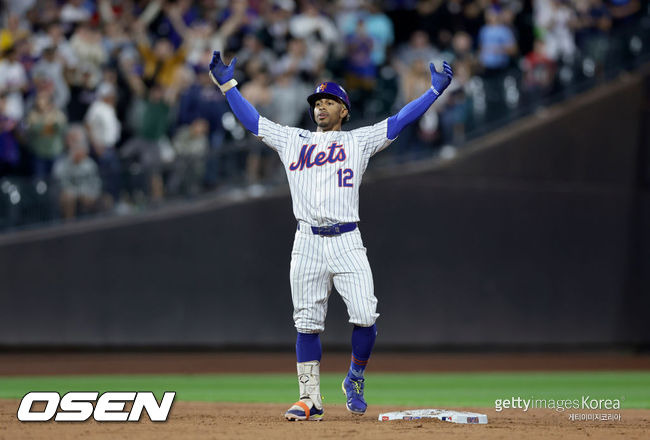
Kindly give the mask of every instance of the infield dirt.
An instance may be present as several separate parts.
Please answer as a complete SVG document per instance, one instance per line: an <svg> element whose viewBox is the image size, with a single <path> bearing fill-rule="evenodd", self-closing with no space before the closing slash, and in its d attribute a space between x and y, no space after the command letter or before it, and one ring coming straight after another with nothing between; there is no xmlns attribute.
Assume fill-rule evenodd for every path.
<svg viewBox="0 0 650 440"><path fill-rule="evenodd" d="M286 406L275 404L236 404L176 402L166 423L151 423L145 415L140 423L99 423L95 422L75 423L40 422L22 423L15 418L19 400L0 400L0 439L141 439L145 440L182 439L235 439L250 440L324 439L386 440L405 439L564 439L647 439L650 426L650 410L621 410L621 421L570 421L567 413L559 413L553 410L505 411L498 413L493 409L469 408L464 409L488 414L488 425L462 425L432 420L378 422L378 413L405 408L372 406L364 416L353 416L341 405L326 406L325 420L318 422L287 422L282 416Z"/></svg>

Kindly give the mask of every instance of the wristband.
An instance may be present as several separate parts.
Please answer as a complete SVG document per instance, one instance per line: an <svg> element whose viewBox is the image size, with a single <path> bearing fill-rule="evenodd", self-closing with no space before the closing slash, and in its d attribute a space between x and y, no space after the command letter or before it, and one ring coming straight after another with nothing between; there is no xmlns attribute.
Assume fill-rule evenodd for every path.
<svg viewBox="0 0 650 440"><path fill-rule="evenodd" d="M234 79L230 79L230 80L223 84L218 85L223 95L225 95L227 91L231 89L236 86L237 86L238 82Z"/></svg>
<svg viewBox="0 0 650 440"><path fill-rule="evenodd" d="M234 87L238 84L236 80L233 78L223 84L220 84L213 75L212 72L208 72L211 79L220 89L224 96L226 92Z"/></svg>
<svg viewBox="0 0 650 440"><path fill-rule="evenodd" d="M437 96L441 95L440 94L435 88L432 84L431 89L434 93Z"/></svg>

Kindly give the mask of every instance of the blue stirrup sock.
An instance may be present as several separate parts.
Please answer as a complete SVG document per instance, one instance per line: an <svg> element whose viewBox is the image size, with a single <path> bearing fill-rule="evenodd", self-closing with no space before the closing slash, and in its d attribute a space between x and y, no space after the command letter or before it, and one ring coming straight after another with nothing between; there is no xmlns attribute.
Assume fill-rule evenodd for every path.
<svg viewBox="0 0 650 440"><path fill-rule="evenodd" d="M363 379L365 369L368 363L375 341L377 332L376 325L373 325L369 327L361 327L355 325L352 334L352 353L350 367L348 374L348 377L356 380Z"/></svg>
<svg viewBox="0 0 650 440"><path fill-rule="evenodd" d="M320 338L318 333L302 333L298 332L296 342L296 350L297 362L320 361L322 356L322 350Z"/></svg>

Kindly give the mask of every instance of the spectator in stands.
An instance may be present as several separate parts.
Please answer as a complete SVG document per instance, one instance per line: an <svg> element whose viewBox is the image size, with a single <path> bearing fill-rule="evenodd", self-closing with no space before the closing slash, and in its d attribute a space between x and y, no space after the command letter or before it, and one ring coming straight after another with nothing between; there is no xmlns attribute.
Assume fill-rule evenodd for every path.
<svg viewBox="0 0 650 440"><path fill-rule="evenodd" d="M308 50L305 41L300 39L292 39L289 43L287 53L276 62L272 68L273 75L278 76L287 73L299 76L303 81L313 82L320 68L319 62L311 50Z"/></svg>
<svg viewBox="0 0 650 440"><path fill-rule="evenodd" d="M70 26L89 21L92 15L90 10L86 9L84 4L84 0L67 0L61 9L60 16L61 21L65 24Z"/></svg>
<svg viewBox="0 0 650 440"><path fill-rule="evenodd" d="M373 40L373 44L372 59L376 66L382 66L386 61L386 57L388 49L395 41L394 30L393 24L389 17L383 12L379 6L379 1L364 1L364 7L368 15L364 17L364 21L368 34Z"/></svg>
<svg viewBox="0 0 650 440"><path fill-rule="evenodd" d="M72 124L69 128L65 137L67 148L67 154L56 161L53 170L53 176L60 190L60 202L61 210L65 219L71 219L80 214L88 214L98 209L98 204L101 193L101 181L96 163L89 156L89 149L86 134L83 126L79 124Z"/></svg>
<svg viewBox="0 0 650 440"><path fill-rule="evenodd" d="M102 44L106 53L111 61L117 59L122 51L127 50L133 46L133 43L121 23L117 21L112 21L105 24L103 28Z"/></svg>
<svg viewBox="0 0 650 440"><path fill-rule="evenodd" d="M451 43L451 39L455 32L461 31L466 32L472 36L476 36L483 22L482 17L486 2L481 0L450 0L446 1L432 0L423 0L417 2L416 10L418 13L417 20L412 24L416 27L426 30L431 39L440 49L444 49Z"/></svg>
<svg viewBox="0 0 650 440"><path fill-rule="evenodd" d="M53 98L55 106L63 111L66 107L70 98L70 90L67 82L64 77L64 62L56 56L56 48L52 46L48 46L43 49L41 60L36 63L32 70L32 76L36 77L40 76L46 78L52 82L54 91Z"/></svg>
<svg viewBox="0 0 650 440"><path fill-rule="evenodd" d="M451 54L445 54L445 59L451 59L454 64L458 63L462 63L471 70L468 72L473 73L478 70L478 61L473 49L473 39L469 33L462 31L458 31L453 35L451 45Z"/></svg>
<svg viewBox="0 0 650 440"><path fill-rule="evenodd" d="M488 114L492 116L497 116L506 110L504 80L511 66L511 62L518 49L515 37L510 27L503 23L505 19L499 6L491 6L485 12L485 18L486 22L479 32L478 38L479 52L479 61L482 68L482 76L484 80Z"/></svg>
<svg viewBox="0 0 650 440"><path fill-rule="evenodd" d="M218 29L223 29L220 36L225 40L223 42L225 50L236 50L242 46L243 42L243 38L245 35L259 31L263 27L263 23L260 18L258 11L254 8L249 6L249 0L230 0L228 8L222 11L218 19Z"/></svg>
<svg viewBox="0 0 650 440"><path fill-rule="evenodd" d="M345 78L346 89L350 94L350 98L356 108L365 108L365 101L370 93L374 89L377 69L371 57L373 46L373 39L368 35L363 20L358 20L356 31L346 37L346 55Z"/></svg>
<svg viewBox="0 0 650 440"><path fill-rule="evenodd" d="M197 118L190 125L186 125L179 128L174 137L172 143L175 153L175 158L167 186L172 194L180 192L188 194L194 194L198 193L204 178L206 160L206 155L208 151L208 123L205 119Z"/></svg>
<svg viewBox="0 0 650 440"><path fill-rule="evenodd" d="M371 58L374 65L378 67L382 65L386 62L386 53L388 48L394 41L394 32L393 23L387 15L383 13L375 1L363 0L360 8L353 8L349 12L340 14L337 20L341 32L346 36L357 32L358 21L363 21L364 31L372 40L372 45Z"/></svg>
<svg viewBox="0 0 650 440"><path fill-rule="evenodd" d="M118 23L123 27L132 22L136 18L132 15L136 12L136 8L131 8L130 2L122 0L97 0L97 5L91 21L95 24L103 23L102 24ZM126 38L129 38L128 33Z"/></svg>
<svg viewBox="0 0 650 440"><path fill-rule="evenodd" d="M56 57L62 61L66 69L74 67L78 64L78 59L76 54L70 43L65 36L63 26L58 21L54 21L47 24L45 31L41 32L34 37L34 50L37 55L40 55L43 50L48 47L54 47L56 52Z"/></svg>
<svg viewBox="0 0 650 440"><path fill-rule="evenodd" d="M256 107L266 115L272 115L278 124L290 126L298 126L301 120L308 115L303 105L305 98L312 90L312 83L308 85L288 71L273 79L272 88L269 84L270 78L264 73L256 75L255 85L246 88L246 96L257 103ZM283 179L277 158L268 148L260 147L254 147L247 157L247 183L252 184L259 184L261 179L271 180L278 176Z"/></svg>
<svg viewBox="0 0 650 440"><path fill-rule="evenodd" d="M24 16L34 7L37 0L7 0L3 2L5 11L6 13L20 17Z"/></svg>
<svg viewBox="0 0 650 440"><path fill-rule="evenodd" d="M265 16L266 25L261 31L269 37L264 39L270 48L276 53L281 53L286 52L289 39L290 41L289 22L295 7L295 3L291 0L274 0L272 6L268 10Z"/></svg>
<svg viewBox="0 0 650 440"><path fill-rule="evenodd" d="M205 66L206 61L208 64L214 50L223 51L223 42L219 35L215 30L214 24L208 21L202 21L187 29L187 55L185 61L186 65L190 66L194 69Z"/></svg>
<svg viewBox="0 0 650 440"><path fill-rule="evenodd" d="M16 51L16 57L18 62L22 64L29 78L32 70L35 63L36 63L37 59L33 53L32 46L31 38L28 38L17 41L15 45Z"/></svg>
<svg viewBox="0 0 650 440"><path fill-rule="evenodd" d="M151 46L143 24L137 21L133 27L136 34L138 51L143 60L143 80L146 86L150 87L154 84L158 84L164 87L173 87L178 69L183 65L186 54L186 46L175 49L171 41L164 37L158 37L153 46Z"/></svg>
<svg viewBox="0 0 650 440"><path fill-rule="evenodd" d="M441 142L445 145L460 145L465 139L466 127L470 119L470 108L467 90L472 76L472 66L469 60L460 59L453 63L454 78L443 97L447 95L446 99L441 102L441 105L434 107L439 110Z"/></svg>
<svg viewBox="0 0 650 440"><path fill-rule="evenodd" d="M70 39L70 45L73 50L78 61L81 65L88 64L95 68L99 68L108 61L108 55L102 41L102 35L99 30L86 22L82 22L77 27L74 33Z"/></svg>
<svg viewBox="0 0 650 440"><path fill-rule="evenodd" d="M100 80L100 71L89 65L82 65L68 70L67 78L69 84L70 96L66 111L70 122L79 122L83 121L89 108L96 98L96 89Z"/></svg>
<svg viewBox="0 0 650 440"><path fill-rule="evenodd" d="M27 90L29 86L28 79L25 69L19 59L16 45L6 48L0 61L0 92L6 93L5 115L10 118L17 121L23 118L25 110L24 105L23 95Z"/></svg>
<svg viewBox="0 0 650 440"><path fill-rule="evenodd" d="M209 77L206 64L198 69L197 80L181 94L178 106L177 126L189 125L195 120L201 118L206 120L208 124L209 152L207 160L205 176L206 185L210 187L215 186L221 169L219 157L225 136L225 131L222 124L223 115L229 110L223 94L216 88Z"/></svg>
<svg viewBox="0 0 650 440"><path fill-rule="evenodd" d="M6 116L4 111L6 103L6 93L0 93L0 177L14 173L19 165L20 157L20 152L18 144L14 134L16 125L16 121Z"/></svg>
<svg viewBox="0 0 650 440"><path fill-rule="evenodd" d="M97 162L103 183L104 197L104 204L108 207L119 200L120 192L120 163L115 148L121 133L121 123L115 112L116 92L110 84L103 84L98 88L96 100L90 105L84 119L91 146L91 157Z"/></svg>
<svg viewBox="0 0 650 440"><path fill-rule="evenodd" d="M574 26L576 43L585 56L589 57L601 67L604 62L608 47L608 39L612 24L611 16L607 8L602 0L576 0L575 5L575 10L576 18Z"/></svg>
<svg viewBox="0 0 650 440"><path fill-rule="evenodd" d="M46 91L42 91L37 94L34 107L27 116L26 127L26 135L27 145L29 150L33 156L33 176L39 179L45 179L49 177L54 161L63 153L64 147L64 142L63 138L67 124L67 119L64 113L55 107L53 101L51 92Z"/></svg>
<svg viewBox="0 0 650 440"><path fill-rule="evenodd" d="M438 138L438 116L436 110L432 105L416 123L411 125L401 132L399 143L397 142L395 153L399 161L407 161L419 158L423 156L427 144L430 144ZM428 62L422 59L413 59L408 69L404 74L400 76L400 102L410 102L425 93L431 86L430 75L428 67Z"/></svg>
<svg viewBox="0 0 650 440"><path fill-rule="evenodd" d="M162 174L164 165L173 159L173 151L166 136L170 126L170 110L175 97L172 89L164 89L160 84L153 84L147 93L139 120L136 127L136 135L124 144L121 152L123 157L136 162L141 166L145 177L145 184L153 201L160 202L164 194L164 187Z"/></svg>
<svg viewBox="0 0 650 440"><path fill-rule="evenodd" d="M267 104L268 114L273 116L275 121L279 124L287 126L298 126L304 117L308 117L306 112L302 105L305 99L304 97L310 93L312 89L312 84L303 82L297 77L289 73L285 73L274 78L273 87L270 88L270 99Z"/></svg>
<svg viewBox="0 0 650 440"><path fill-rule="evenodd" d="M249 71L250 79L247 83L242 86L242 94L257 108L261 108L264 113L268 113L266 107L270 103L271 97L271 78L268 72L259 61L254 61Z"/></svg>
<svg viewBox="0 0 650 440"><path fill-rule="evenodd" d="M24 17L27 18L32 29L45 29L49 23L56 22L62 23L60 13L61 6L57 1L49 0L43 1L36 1L33 6L25 13ZM72 32L72 27L65 25L63 30L67 33Z"/></svg>
<svg viewBox="0 0 650 440"><path fill-rule="evenodd" d="M574 62L576 49L573 28L577 24L576 20L576 16L571 4L566 0L537 0L535 4L535 20L542 33L544 42L548 56L555 61L570 64Z"/></svg>
<svg viewBox="0 0 650 440"><path fill-rule="evenodd" d="M557 69L556 64L547 54L544 41L540 40L536 40L534 44L534 50L526 55L522 63L522 69L524 74L523 85L523 90L525 98L530 102L537 102L549 93L553 88L555 78L555 74Z"/></svg>
<svg viewBox="0 0 650 440"><path fill-rule="evenodd" d="M310 55L315 62L320 65L325 63L329 50L334 46L340 45L340 36L338 30L330 18L319 10L317 2L313 0L306 0L302 2L300 13L291 18L289 24L290 32L293 37L304 41L309 50Z"/></svg>
<svg viewBox="0 0 650 440"><path fill-rule="evenodd" d="M485 19L486 23L479 32L478 43L480 52L479 59L486 75L490 76L501 74L510 67L511 58L517 53L517 46L515 37L510 28L504 24L501 15L501 10L497 7L489 7L485 13Z"/></svg>
<svg viewBox="0 0 650 440"><path fill-rule="evenodd" d="M187 89L182 92L179 102L178 117L177 125L188 125L198 118L202 118L206 119L209 125L209 132L212 144L218 147L221 143L224 135L221 120L223 115L228 109L225 99L220 91L214 87L214 85L210 79L207 68L204 66L197 69L196 79Z"/></svg>
<svg viewBox="0 0 650 440"><path fill-rule="evenodd" d="M172 2L168 1L162 2L162 7L163 13L159 15L149 28L153 30L153 33L170 41L174 48L177 49L182 46L187 37L187 30L194 23L198 21L199 17L198 9L193 0L179 0Z"/></svg>
<svg viewBox="0 0 650 440"><path fill-rule="evenodd" d="M241 94L262 114L270 116L269 107L272 97L271 79L269 74L258 65L256 70L252 74L252 79L242 87ZM247 157L246 164L246 175L248 184L259 184L262 177L266 175L274 158L269 149L262 146L256 146L250 150ZM285 75L290 74L286 71Z"/></svg>
<svg viewBox="0 0 650 440"><path fill-rule="evenodd" d="M30 33L29 29L25 28L18 15L11 13L9 13L6 18L6 26L0 30L0 53L12 47L18 42L29 37Z"/></svg>
<svg viewBox="0 0 650 440"><path fill-rule="evenodd" d="M273 65L277 57L270 49L266 48L261 40L259 35L255 34L247 34L243 40L244 45L241 51L239 51L237 55L238 61L245 69L247 63L252 60L255 60L260 63L264 69L268 71Z"/></svg>
<svg viewBox="0 0 650 440"><path fill-rule="evenodd" d="M425 65L431 62L437 61L439 57L439 52L430 42L428 34L422 30L416 30L411 35L407 44L402 46L398 51L397 56L394 61L395 68L402 76L408 73L416 61L425 62Z"/></svg>

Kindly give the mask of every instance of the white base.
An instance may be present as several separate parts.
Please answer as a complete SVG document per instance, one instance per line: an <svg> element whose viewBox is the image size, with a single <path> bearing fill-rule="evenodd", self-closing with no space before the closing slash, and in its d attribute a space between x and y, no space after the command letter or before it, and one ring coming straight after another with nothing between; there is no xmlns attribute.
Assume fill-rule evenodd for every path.
<svg viewBox="0 0 650 440"><path fill-rule="evenodd" d="M463 424L488 424L487 415L483 414L450 410L428 409L414 409L416 410L399 411L379 414L379 421L402 420L415 420L425 418L435 418L444 421Z"/></svg>

